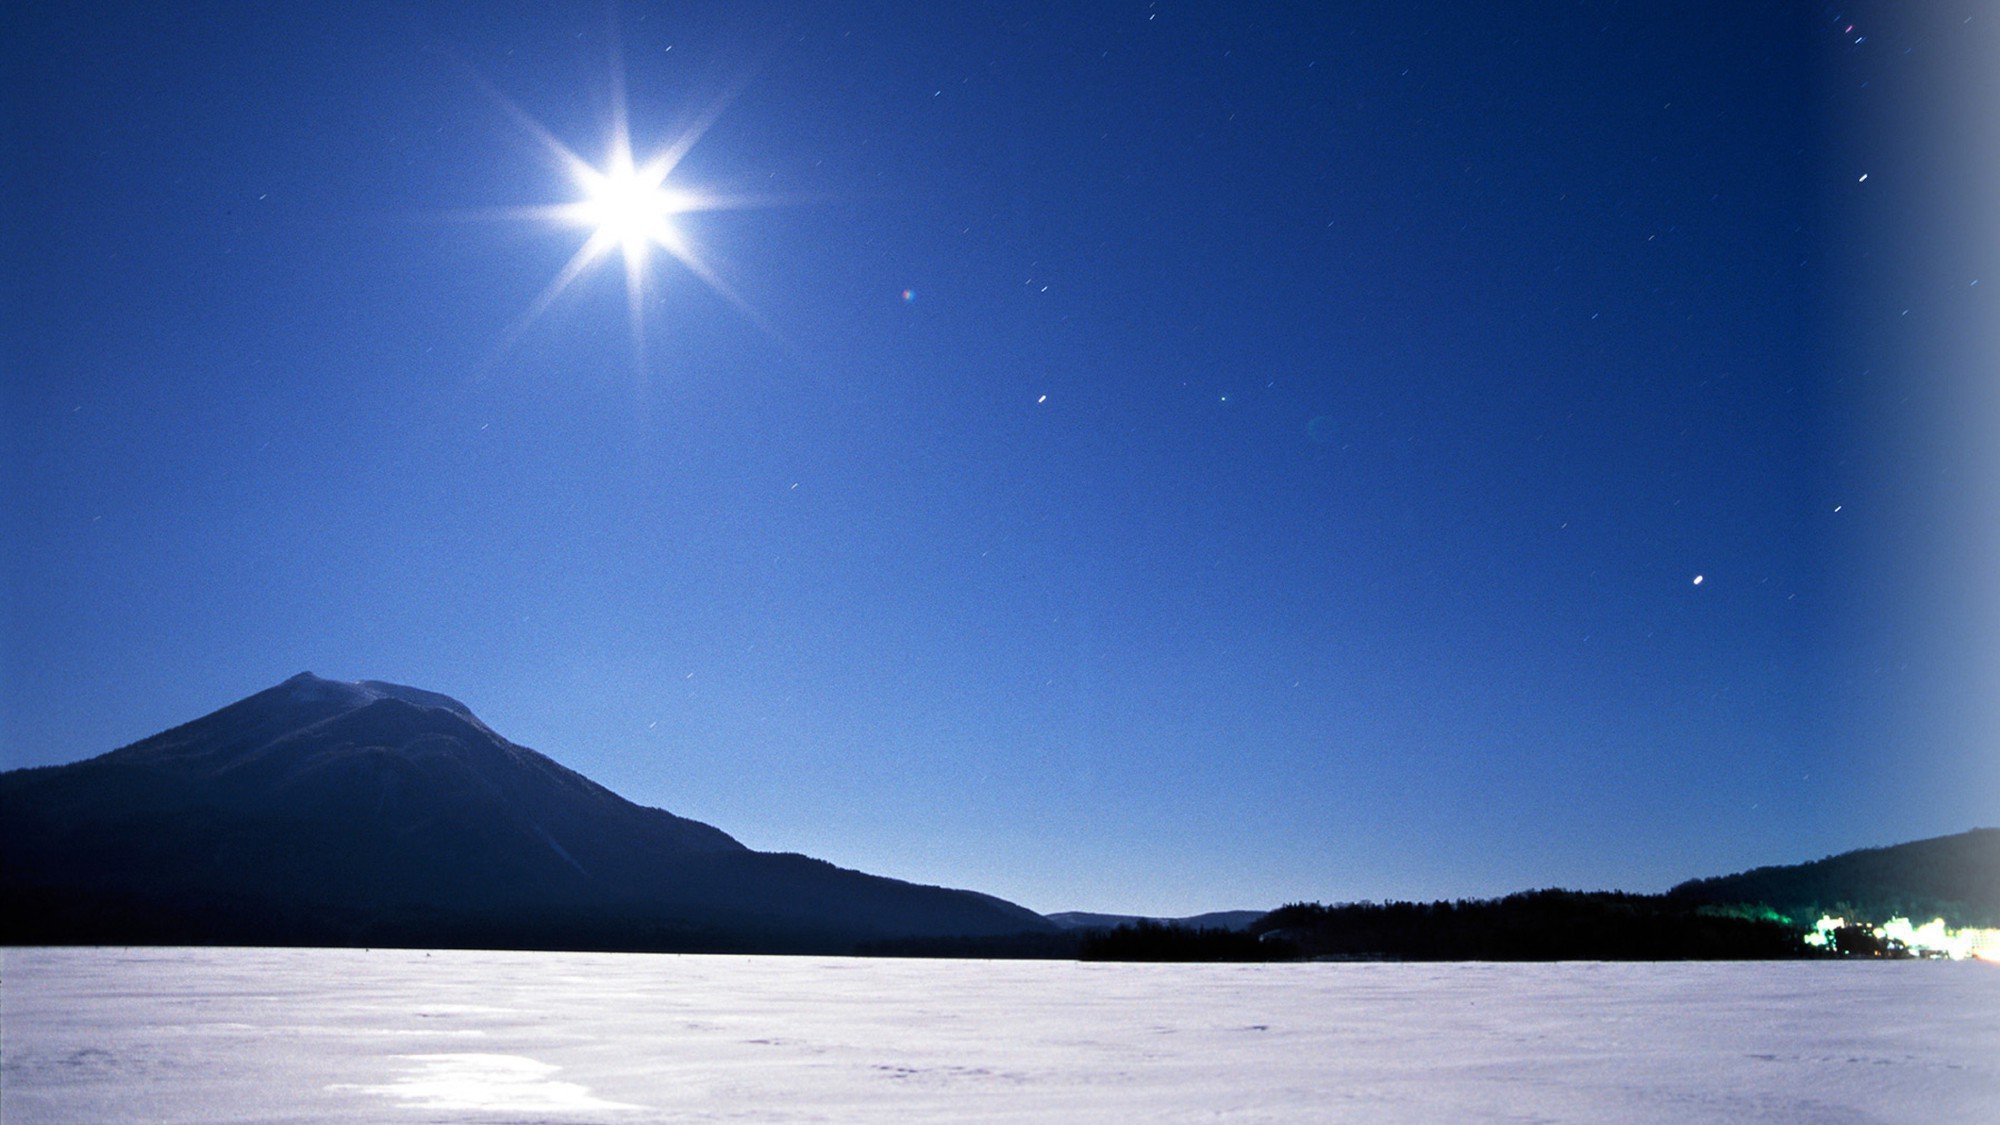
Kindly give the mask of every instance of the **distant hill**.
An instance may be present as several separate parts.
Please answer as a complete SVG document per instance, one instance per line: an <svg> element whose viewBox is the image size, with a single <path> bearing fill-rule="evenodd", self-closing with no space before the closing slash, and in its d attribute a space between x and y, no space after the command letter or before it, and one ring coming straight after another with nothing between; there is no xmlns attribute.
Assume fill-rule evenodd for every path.
<svg viewBox="0 0 2000 1125"><path fill-rule="evenodd" d="M1942 916L1951 927L2000 927L2000 828L1982 828L1958 834L1885 847L1857 850L1802 864L1761 867L1738 874L1687 881L1668 891L1669 900L1718 906L1742 904L1765 906L1807 928L1823 914L1858 916L1877 923L1899 915L1920 922Z"/></svg>
<svg viewBox="0 0 2000 1125"><path fill-rule="evenodd" d="M918 885L843 869L802 855L754 852L717 828L631 802L539 753L508 742L450 697L394 684L330 682L307 673L142 742L83 762L0 773L0 940L7 943L376 945L709 950L838 951L885 939L1056 933L1055 925L1026 909L987 895Z"/></svg>
<svg viewBox="0 0 2000 1125"><path fill-rule="evenodd" d="M1259 919L1249 929L1263 941L1283 941L1305 956L1326 958L1431 960L1686 959L1788 958L1816 955L1801 939L1823 913L1878 925L1898 915L1919 923L1941 916L1951 928L2000 925L2000 830L1980 829L1958 835L1846 853L1809 863L1759 868L1742 874L1694 880L1657 895L1547 889L1487 900L1289 905ZM1153 946L1169 946L1176 935L1155 933Z"/></svg>
<svg viewBox="0 0 2000 1125"><path fill-rule="evenodd" d="M1046 915L1049 921L1066 930L1114 929L1121 926L1136 926L1142 923L1175 926L1191 929L1218 929L1236 931L1246 931L1268 912L1243 910L1213 912L1178 918L1172 918L1084 912L1064 912Z"/></svg>

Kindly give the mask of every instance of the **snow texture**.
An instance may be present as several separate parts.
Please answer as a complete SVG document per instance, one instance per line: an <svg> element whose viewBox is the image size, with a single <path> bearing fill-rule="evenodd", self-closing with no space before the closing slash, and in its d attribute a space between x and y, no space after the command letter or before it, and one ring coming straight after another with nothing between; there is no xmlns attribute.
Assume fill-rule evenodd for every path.
<svg viewBox="0 0 2000 1125"><path fill-rule="evenodd" d="M1404 1121L1915 1122L2000 1120L2000 966L1976 963L1393 964L1162 965L375 950L13 949L4 954L5 1052L0 1084L6 1122L164 1122L1127 1121Z"/></svg>

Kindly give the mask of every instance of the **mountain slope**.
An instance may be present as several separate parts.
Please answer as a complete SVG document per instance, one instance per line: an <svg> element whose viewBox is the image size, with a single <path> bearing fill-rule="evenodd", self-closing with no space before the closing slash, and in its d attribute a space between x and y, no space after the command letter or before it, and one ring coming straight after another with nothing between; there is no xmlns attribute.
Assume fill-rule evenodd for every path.
<svg viewBox="0 0 2000 1125"><path fill-rule="evenodd" d="M801 856L754 852L714 827L632 803L547 757L504 740L449 696L380 682L340 683L304 674L189 723L86 762L0 774L0 889L11 906L0 932L7 942L236 942L833 950L884 937L1008 934L1051 928L1039 915L987 895L915 885L842 869Z"/></svg>
<svg viewBox="0 0 2000 1125"><path fill-rule="evenodd" d="M1952 926L2000 926L2000 829L1984 828L1948 836L1883 847L1857 850L1802 864L1762 867L1737 874L1689 881L1668 891L1669 899L1706 904L1761 904L1808 926L1821 915L1851 912L1878 923L1899 915L1919 922L1941 916Z"/></svg>

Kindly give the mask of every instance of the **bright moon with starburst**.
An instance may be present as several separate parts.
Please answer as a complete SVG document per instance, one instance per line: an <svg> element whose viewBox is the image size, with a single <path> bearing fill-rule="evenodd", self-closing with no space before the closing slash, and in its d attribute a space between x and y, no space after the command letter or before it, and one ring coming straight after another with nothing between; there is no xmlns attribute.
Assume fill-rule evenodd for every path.
<svg viewBox="0 0 2000 1125"><path fill-rule="evenodd" d="M718 274L679 225L679 218L693 213L754 205L756 201L705 192L673 182L675 169L720 113L719 104L694 126L642 162L635 157L621 83L617 91L607 157L601 165L591 163L519 107L495 91L489 91L514 118L546 148L566 174L579 196L572 201L503 209L501 217L549 223L584 231L582 243L528 310L508 339L518 337L578 278L616 254L622 262L635 360L643 350L646 294L659 251L673 260L762 327L764 322Z"/></svg>
<svg viewBox="0 0 2000 1125"><path fill-rule="evenodd" d="M663 158L638 167L622 137L604 169L580 165L574 173L585 198L560 208L560 217L591 232L579 253L587 266L615 249L621 250L629 277L642 274L652 249L657 246L685 262L692 256L673 221L674 216L700 207L700 197L664 184L669 168Z"/></svg>

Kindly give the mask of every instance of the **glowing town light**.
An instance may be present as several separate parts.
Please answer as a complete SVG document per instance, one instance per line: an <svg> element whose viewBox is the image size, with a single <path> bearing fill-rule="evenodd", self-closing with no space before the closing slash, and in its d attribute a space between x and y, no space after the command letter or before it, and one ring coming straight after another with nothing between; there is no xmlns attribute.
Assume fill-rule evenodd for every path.
<svg viewBox="0 0 2000 1125"><path fill-rule="evenodd" d="M1894 917L1883 925L1869 930L1877 940L1900 946L1915 956L1948 958L1954 960L1976 959L2000 962L2000 928L1970 927L1951 929L1940 916L1918 927L1905 917ZM1846 919L1823 915L1803 939L1807 945L1822 949L1836 949L1835 932L1849 925Z"/></svg>
<svg viewBox="0 0 2000 1125"><path fill-rule="evenodd" d="M1835 948L1835 932L1847 925L1845 918L1839 918L1823 915L1816 924L1813 931L1806 934L1803 939L1806 944L1817 948L1830 950Z"/></svg>

